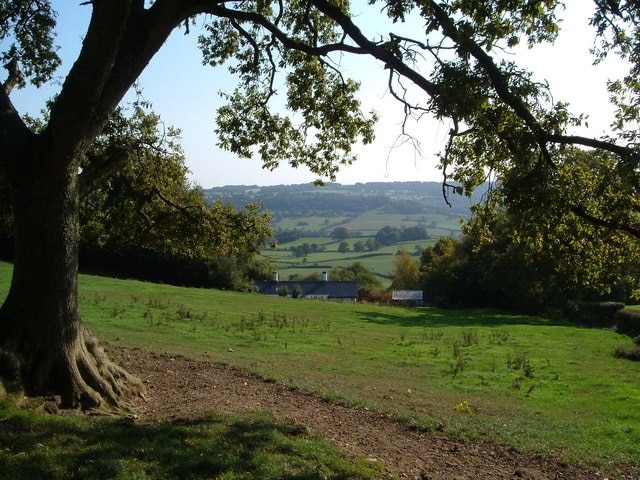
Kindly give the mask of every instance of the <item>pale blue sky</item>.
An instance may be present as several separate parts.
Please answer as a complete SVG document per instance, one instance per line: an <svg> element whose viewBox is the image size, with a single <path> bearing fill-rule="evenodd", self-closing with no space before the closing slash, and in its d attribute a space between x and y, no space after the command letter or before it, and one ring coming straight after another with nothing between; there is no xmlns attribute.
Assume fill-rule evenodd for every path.
<svg viewBox="0 0 640 480"><path fill-rule="evenodd" d="M202 67L196 43L197 30L186 36L183 31L176 31L140 78L145 98L151 102L166 124L182 129L183 145L194 182L206 188L225 185L268 185L312 182L316 177L304 169L295 170L283 165L273 173L262 169L259 159L239 159L215 147L214 120L216 108L221 104L217 91L233 89L233 79L224 68ZM425 121L413 126L413 133L422 143L422 157L409 146L393 148L403 115L400 107L386 92L386 70L372 62L345 57L342 62L349 74L362 83L362 100L365 110L375 109L381 117L377 130L377 140L371 145L357 147L359 159L356 164L338 173L337 181L344 184L377 181L418 181L441 180L441 173L435 169L437 152L442 148L449 127L434 121ZM563 33L555 46L539 48L534 52L527 51L520 57L536 74L536 80L549 80L556 100L567 100L574 106L573 110L591 114L590 135L599 135L607 127L610 117L604 83L612 73L612 66L593 68L587 51L593 35L585 21L588 11L579 9L592 4L583 0L567 0L570 9L566 12ZM58 77L60 82L79 50L90 12L90 6L81 6L79 0L53 0L52 4L59 13L58 43L64 63ZM30 87L13 93L12 99L21 113L37 114L55 89L34 90Z"/></svg>

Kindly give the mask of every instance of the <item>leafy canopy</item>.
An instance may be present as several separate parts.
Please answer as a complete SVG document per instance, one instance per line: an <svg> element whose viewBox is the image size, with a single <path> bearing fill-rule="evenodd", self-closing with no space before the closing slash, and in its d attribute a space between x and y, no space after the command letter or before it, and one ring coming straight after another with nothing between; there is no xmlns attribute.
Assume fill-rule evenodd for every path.
<svg viewBox="0 0 640 480"><path fill-rule="evenodd" d="M0 61L4 64L16 63L15 69L19 63L22 73L16 80L21 86L25 86L25 78L38 87L49 80L61 62L56 52L54 28L56 24L56 15L51 6L49 1L41 0L3 0L0 4L0 39L9 41L4 44L0 56Z"/></svg>
<svg viewBox="0 0 640 480"><path fill-rule="evenodd" d="M180 132L172 127L165 127L158 115L148 110L149 105L144 102L135 102L128 117L123 109L117 110L85 159L83 167L88 170L100 168L101 161L110 149L127 147L130 151L123 166L93 189L87 191L81 207L81 217L83 244L89 247L106 248L113 251L121 251L133 246L163 254L184 256L204 260L229 257L247 261L259 253L271 235L270 218L258 205L249 205L241 211L219 201L211 205L207 204L202 190L188 181L188 170L180 144Z"/></svg>
<svg viewBox="0 0 640 480"><path fill-rule="evenodd" d="M594 0L591 24L596 42L590 45L596 62L614 54L629 63L628 74L609 83L615 111L610 134L601 138L577 135L573 129L584 124L584 118L553 97L546 84L534 81L532 74L519 66L513 49L554 41L560 30L564 3L554 0L370 0L365 8L378 12L389 32L385 35L367 36L366 16L353 15L348 1L296 0L273 2L254 0L229 2L160 0L154 2L93 0L93 14L82 51L53 106L47 130L71 159L88 147L87 138L99 134L112 110L174 28L201 28L198 38L205 65L228 67L238 81L235 91L221 93L227 104L219 109L216 129L221 146L243 157L259 157L269 170L285 161L294 166L305 166L320 177L334 178L340 166L354 161L352 146L356 141L370 142L376 114L361 112L356 83L342 75L340 67L344 55L367 55L386 69L390 94L403 104L407 117L434 116L450 125L449 140L439 159L447 187L467 193L487 181L495 181L496 201L524 215L532 203L543 216L550 204L591 226L618 231L635 240L640 239L640 221L634 201L640 184L638 154L640 27L638 2L628 0ZM12 68L3 90L8 94L13 87L50 80L58 62L54 46L55 15L49 1L4 1L0 1L0 35L3 59L21 66L21 74ZM567 189L565 172L575 167L573 156L592 154L592 161L581 165L598 178L610 177L617 190L614 209L608 188L598 189L594 202L586 190Z"/></svg>

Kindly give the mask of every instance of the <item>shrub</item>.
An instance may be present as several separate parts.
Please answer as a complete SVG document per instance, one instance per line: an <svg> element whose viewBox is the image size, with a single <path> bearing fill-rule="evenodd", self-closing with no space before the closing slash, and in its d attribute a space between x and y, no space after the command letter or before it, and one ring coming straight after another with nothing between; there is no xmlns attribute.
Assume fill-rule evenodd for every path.
<svg viewBox="0 0 640 480"><path fill-rule="evenodd" d="M391 305L391 292L377 292L373 291L362 295L359 293L358 300L363 303L367 303L381 305Z"/></svg>
<svg viewBox="0 0 640 480"><path fill-rule="evenodd" d="M589 327L610 327L616 325L616 314L625 307L624 303L618 302L603 301L603 302L570 302L568 315L571 320L581 325Z"/></svg>
<svg viewBox="0 0 640 480"><path fill-rule="evenodd" d="M640 310L628 309L624 308L616 312L615 319L618 332L633 337L640 335Z"/></svg>
<svg viewBox="0 0 640 480"><path fill-rule="evenodd" d="M617 358L623 358L629 360L636 361L640 361L640 346L617 345L614 351L614 356Z"/></svg>

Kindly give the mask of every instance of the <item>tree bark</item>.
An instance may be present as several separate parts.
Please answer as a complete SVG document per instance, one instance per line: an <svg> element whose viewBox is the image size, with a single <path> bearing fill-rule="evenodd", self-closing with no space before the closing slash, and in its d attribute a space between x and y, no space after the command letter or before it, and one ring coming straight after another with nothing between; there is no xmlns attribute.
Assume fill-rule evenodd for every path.
<svg viewBox="0 0 640 480"><path fill-rule="evenodd" d="M12 352L19 362L22 385L27 395L59 395L65 408L127 407L127 398L141 391L142 383L110 361L95 339L82 324L78 310L77 264L79 239L77 162L61 162L48 158L34 158L22 163L23 168L9 176L15 225L15 257L12 283L7 297L0 311L0 344L4 350Z"/></svg>
<svg viewBox="0 0 640 480"><path fill-rule="evenodd" d="M110 361L81 321L78 309L77 267L79 238L78 207L80 158L84 155L114 109L171 32L190 13L182 2L157 2L147 10L141 0L94 1L90 24L81 51L52 107L48 125L41 134L33 134L19 116L9 98L11 84L7 80L0 91L0 167L8 182L11 193L15 231L14 273L9 293L0 311L0 381L3 371L1 358L11 358L11 363L18 363L23 388L28 395L60 395L63 407L93 408L100 406L126 407L128 398L143 391L141 382ZM93 184L89 174L82 177L87 186ZM10 79L17 75L10 70Z"/></svg>

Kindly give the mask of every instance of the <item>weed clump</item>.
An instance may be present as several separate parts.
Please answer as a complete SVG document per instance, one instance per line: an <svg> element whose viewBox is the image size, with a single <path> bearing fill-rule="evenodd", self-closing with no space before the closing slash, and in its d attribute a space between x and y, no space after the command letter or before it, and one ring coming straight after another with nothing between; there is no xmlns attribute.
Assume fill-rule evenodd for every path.
<svg viewBox="0 0 640 480"><path fill-rule="evenodd" d="M477 331L474 329L466 329L462 331L462 345L465 346L469 346L478 344L479 342Z"/></svg>
<svg viewBox="0 0 640 480"><path fill-rule="evenodd" d="M493 345L500 345L508 341L509 337L509 333L505 330L499 329L492 329L490 333L489 339L489 343Z"/></svg>
<svg viewBox="0 0 640 480"><path fill-rule="evenodd" d="M465 400L454 406L454 410L458 412L463 413L471 414L475 413L475 410L473 406L469 401Z"/></svg>
<svg viewBox="0 0 640 480"><path fill-rule="evenodd" d="M633 361L640 361L640 345L631 345L633 346L625 345L619 345L615 347L613 354L617 358L625 359Z"/></svg>
<svg viewBox="0 0 640 480"><path fill-rule="evenodd" d="M528 378L532 378L534 375L534 368L530 358L528 352L519 350L515 350L514 355L508 355L506 363L508 368L514 370L522 370L524 377Z"/></svg>
<svg viewBox="0 0 640 480"><path fill-rule="evenodd" d="M453 352L452 373L454 379L458 373L462 372L465 368L467 363L468 357L468 353L463 351L461 343L455 342L453 346Z"/></svg>

